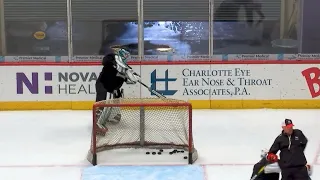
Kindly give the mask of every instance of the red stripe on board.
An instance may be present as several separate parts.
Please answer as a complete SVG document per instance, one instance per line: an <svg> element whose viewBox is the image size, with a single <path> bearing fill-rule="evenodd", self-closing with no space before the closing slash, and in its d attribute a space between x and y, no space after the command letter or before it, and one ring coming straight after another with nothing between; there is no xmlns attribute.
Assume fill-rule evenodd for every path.
<svg viewBox="0 0 320 180"><path fill-rule="evenodd" d="M169 61L171 62L165 61L151 61L131 62L127 63L130 65L179 65L206 64L320 64L320 60L266 60L268 61L260 60L255 60L233 61L198 61L194 60L196 61ZM93 62L2 62L1 61L0 66L94 66L101 65L101 61L95 61Z"/></svg>

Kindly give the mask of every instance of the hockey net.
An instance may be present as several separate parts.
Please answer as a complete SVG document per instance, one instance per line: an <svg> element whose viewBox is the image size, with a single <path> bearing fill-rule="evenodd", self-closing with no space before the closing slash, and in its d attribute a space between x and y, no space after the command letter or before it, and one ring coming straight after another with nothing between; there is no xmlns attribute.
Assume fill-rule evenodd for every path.
<svg viewBox="0 0 320 180"><path fill-rule="evenodd" d="M166 149L180 149L188 152L188 163L191 164L197 160L198 156L197 152L194 146L192 135L192 107L190 103L180 100L165 98L167 99L151 98L122 98L120 99L115 99L102 101L98 102L93 105L93 125L91 142L91 146L87 158L93 165L97 165L98 158L97 153L104 151L125 148ZM121 119L119 123L107 123L106 127L108 130L104 136L97 133L97 129L95 125L97 121L96 109L105 107L120 107Z"/></svg>

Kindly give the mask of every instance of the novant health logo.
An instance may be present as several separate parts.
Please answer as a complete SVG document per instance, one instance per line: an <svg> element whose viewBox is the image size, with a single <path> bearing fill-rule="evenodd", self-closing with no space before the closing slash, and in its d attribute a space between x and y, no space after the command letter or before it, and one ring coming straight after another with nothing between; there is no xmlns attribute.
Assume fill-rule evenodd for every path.
<svg viewBox="0 0 320 180"><path fill-rule="evenodd" d="M17 94L23 94L27 93L36 94L95 94L95 83L97 79L97 74L94 72L55 72L57 73L47 72L42 73L36 72L25 73L23 72L16 72L16 80Z"/></svg>

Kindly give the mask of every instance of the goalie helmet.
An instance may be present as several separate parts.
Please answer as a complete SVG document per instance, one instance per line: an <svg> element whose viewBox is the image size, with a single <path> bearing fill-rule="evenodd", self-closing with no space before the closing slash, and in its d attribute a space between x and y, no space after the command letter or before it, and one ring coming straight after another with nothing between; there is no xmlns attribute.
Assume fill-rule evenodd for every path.
<svg viewBox="0 0 320 180"><path fill-rule="evenodd" d="M116 48L115 50L115 54L119 56L124 63L126 64L130 56L130 53L126 50L122 48Z"/></svg>

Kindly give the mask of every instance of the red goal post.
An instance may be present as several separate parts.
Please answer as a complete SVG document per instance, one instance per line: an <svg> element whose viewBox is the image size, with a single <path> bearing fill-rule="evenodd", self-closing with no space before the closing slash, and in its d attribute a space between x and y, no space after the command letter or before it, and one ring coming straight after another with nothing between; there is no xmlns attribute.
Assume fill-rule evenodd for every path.
<svg viewBox="0 0 320 180"><path fill-rule="evenodd" d="M93 120L91 146L87 158L93 165L97 165L99 157L97 153L104 151L123 148L134 148L157 149L179 149L188 151L188 163L191 164L197 160L198 154L193 142L192 127L192 107L191 103L181 100L167 98L163 99L155 98L122 98L120 99L107 100L94 103L93 108ZM105 135L97 134L96 122L97 122L96 108L105 108L107 107L116 108L120 109L121 118L120 122L116 124L111 122L106 124L108 130Z"/></svg>

